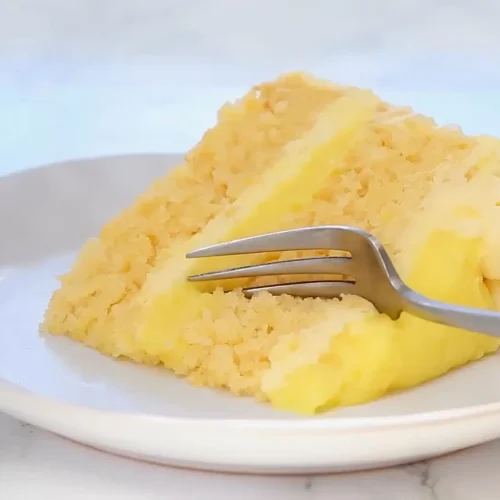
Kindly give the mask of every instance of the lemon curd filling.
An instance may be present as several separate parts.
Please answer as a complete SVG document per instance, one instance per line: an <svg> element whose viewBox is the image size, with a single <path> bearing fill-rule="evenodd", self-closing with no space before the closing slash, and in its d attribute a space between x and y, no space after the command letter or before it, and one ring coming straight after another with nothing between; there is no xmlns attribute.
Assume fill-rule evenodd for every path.
<svg viewBox="0 0 500 500"><path fill-rule="evenodd" d="M263 293L247 300L237 287L284 281L284 277L253 278L201 286L186 281L187 275L229 266L324 254L328 251L292 252L196 260L187 260L185 254L195 248L268 231L323 224L348 224L370 231L385 245L403 279L416 290L439 300L492 309L500 296L500 238L495 227L500 205L500 141L486 137L467 137L458 128L438 127L431 119L383 102L368 90L339 86L296 72L252 88L242 99L222 106L217 123L187 155L182 163L157 181L128 208L104 226L98 236L87 243L53 295L44 318L43 329L54 334L67 335L106 354L149 364L161 364L195 384L228 389L237 395L251 395L278 408L309 415L333 407L368 402L394 390L410 388L498 349L498 339L431 323L404 313L396 322L381 314L367 301L353 295L331 300L276 297Z"/></svg>

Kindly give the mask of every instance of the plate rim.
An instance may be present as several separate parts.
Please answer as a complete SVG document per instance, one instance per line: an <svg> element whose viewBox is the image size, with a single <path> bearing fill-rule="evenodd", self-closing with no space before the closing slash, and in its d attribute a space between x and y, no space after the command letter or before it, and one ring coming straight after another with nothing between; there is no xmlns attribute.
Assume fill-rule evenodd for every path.
<svg viewBox="0 0 500 500"><path fill-rule="evenodd" d="M0 182L12 178L20 177L40 171L67 167L71 165L82 164L104 161L116 161L122 159L127 159L144 157L157 158L163 157L168 158L176 157L181 160L185 157L186 152L160 152L134 152L119 154L110 154L94 155L71 158L64 159L51 162L26 166L26 167L2 173L0 171Z"/></svg>
<svg viewBox="0 0 500 500"><path fill-rule="evenodd" d="M10 414L14 413L5 402L9 399L16 398L31 399L34 405L40 404L62 409L68 412L83 412L89 416L107 419L111 417L130 421L145 420L150 420L172 426L188 426L194 428L202 427L215 430L221 428L233 431L247 430L280 432L301 431L334 432L365 432L377 430L396 429L403 429L407 427L418 427L467 420L471 418L487 417L500 412L500 402L489 403L467 407L460 407L401 415L390 416L325 418L320 415L304 416L296 419L248 418L224 418L174 417L146 412L126 412L100 409L59 400L50 396L46 396L24 388L4 379L0 378L0 398L0 410Z"/></svg>

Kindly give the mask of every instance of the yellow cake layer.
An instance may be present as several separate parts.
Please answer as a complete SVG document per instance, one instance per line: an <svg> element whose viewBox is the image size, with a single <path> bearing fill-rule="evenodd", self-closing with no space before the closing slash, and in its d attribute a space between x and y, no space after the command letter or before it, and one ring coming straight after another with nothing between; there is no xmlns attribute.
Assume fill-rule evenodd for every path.
<svg viewBox="0 0 500 500"><path fill-rule="evenodd" d="M128 208L104 226L98 238L91 239L81 251L70 272L61 277L62 290L54 293L44 324L53 333L69 333L82 339L101 331L100 322L120 318L144 283L147 277L172 246L183 243L204 228L208 222L234 201L270 167L282 157L283 149L301 137L315 125L319 114L346 91L299 74L286 75L272 83L255 86L241 99L223 106L220 110L217 123L186 156L184 162L155 183Z"/></svg>
<svg viewBox="0 0 500 500"><path fill-rule="evenodd" d="M417 290L442 300L491 308L498 302L500 236L495 229L500 198L500 148L497 139L467 137L457 128L438 128L431 119L379 101L371 92L329 84L301 74L290 74L254 88L244 98L221 109L218 122L177 168L152 186L136 203L105 226L100 235L85 246L70 272L64 276L47 309L43 329L56 334L66 334L105 353L151 364L161 363L196 384L226 388L235 393L269 400L276 407L309 414L331 407L366 402L394 390L411 387L498 349L497 339L436 325L404 314L395 322L380 314L365 299L347 296L341 300L300 299L262 294L248 301L241 293L196 287L185 280L188 274L256 260L274 260L328 252L292 252L263 256L190 261L183 256L191 249L229 239L273 230L320 224L350 224L370 231L384 243L405 280ZM276 282L278 278L261 278L249 281L254 284Z"/></svg>

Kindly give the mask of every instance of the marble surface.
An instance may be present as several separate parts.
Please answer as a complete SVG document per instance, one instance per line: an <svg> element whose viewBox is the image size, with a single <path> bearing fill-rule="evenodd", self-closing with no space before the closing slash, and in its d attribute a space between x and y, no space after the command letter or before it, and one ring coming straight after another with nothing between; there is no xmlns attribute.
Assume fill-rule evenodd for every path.
<svg viewBox="0 0 500 500"><path fill-rule="evenodd" d="M131 152L185 151L214 120L217 108L226 100L237 96L253 83L286 70L302 69L339 81L373 87L389 100L411 105L443 122L461 123L467 132L500 134L499 106L500 102L500 4L494 0L412 0L390 1L352 0L345 2L326 0L256 0L241 3L231 0L21 0L0 3L0 174L68 158ZM314 477L247 477L176 470L132 461L93 451L0 414L0 498L9 500L37 498L76 499L237 498L384 500L485 500L499 498L500 441L420 464L370 472Z"/></svg>
<svg viewBox="0 0 500 500"><path fill-rule="evenodd" d="M500 483L498 472L500 465L500 441L495 442L427 462L394 468L363 472L330 475L285 477L228 475L175 469L138 462L102 453L76 444L7 417L0 414L0 497L9 500L40 498L87 500L153 500L167 498L186 500L237 498L243 500L265 499L282 500L324 500L331 499L356 500L497 500Z"/></svg>

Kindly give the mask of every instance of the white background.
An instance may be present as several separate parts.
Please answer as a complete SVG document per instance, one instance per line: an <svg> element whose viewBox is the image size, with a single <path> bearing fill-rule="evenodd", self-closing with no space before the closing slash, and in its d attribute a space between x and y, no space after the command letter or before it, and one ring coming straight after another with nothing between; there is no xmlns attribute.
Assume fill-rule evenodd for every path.
<svg viewBox="0 0 500 500"><path fill-rule="evenodd" d="M500 76L500 4L494 0L348 0L12 0L0 1L0 172L76 157L127 152L185 151L215 119L215 112L223 102L243 93L249 85L287 70L302 69L341 82L373 87L390 100L412 105L444 122L460 122L469 133L500 132L497 116Z"/></svg>

